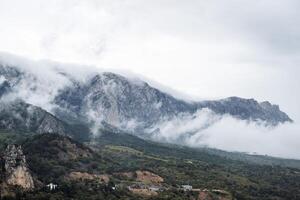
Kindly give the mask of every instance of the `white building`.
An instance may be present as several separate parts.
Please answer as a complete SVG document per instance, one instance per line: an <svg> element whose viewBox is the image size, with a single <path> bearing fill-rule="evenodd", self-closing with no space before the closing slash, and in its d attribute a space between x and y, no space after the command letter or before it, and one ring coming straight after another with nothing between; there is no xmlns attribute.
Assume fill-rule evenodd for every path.
<svg viewBox="0 0 300 200"><path fill-rule="evenodd" d="M48 187L50 191L55 190L56 189L58 185L56 184L50 183L47 185L47 189Z"/></svg>
<svg viewBox="0 0 300 200"><path fill-rule="evenodd" d="M183 185L181 186L184 191L190 191L194 188L190 185Z"/></svg>
<svg viewBox="0 0 300 200"><path fill-rule="evenodd" d="M158 192L164 190L160 187L156 186L150 186L149 189L151 191Z"/></svg>

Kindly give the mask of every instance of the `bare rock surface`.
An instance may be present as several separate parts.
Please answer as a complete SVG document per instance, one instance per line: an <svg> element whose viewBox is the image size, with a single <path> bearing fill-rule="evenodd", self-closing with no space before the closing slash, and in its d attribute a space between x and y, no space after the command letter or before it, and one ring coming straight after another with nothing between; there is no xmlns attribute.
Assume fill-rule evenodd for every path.
<svg viewBox="0 0 300 200"><path fill-rule="evenodd" d="M5 182L9 185L14 186L18 186L24 189L25 190L30 190L34 189L34 184L33 179L27 166L25 155L23 153L21 146L12 145L8 145L4 153L3 159L4 165Z"/></svg>

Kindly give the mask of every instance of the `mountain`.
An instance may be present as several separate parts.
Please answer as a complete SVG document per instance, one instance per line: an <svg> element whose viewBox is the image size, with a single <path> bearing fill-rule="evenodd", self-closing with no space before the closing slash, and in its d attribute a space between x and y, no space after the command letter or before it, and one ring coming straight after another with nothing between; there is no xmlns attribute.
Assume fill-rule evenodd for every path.
<svg viewBox="0 0 300 200"><path fill-rule="evenodd" d="M151 86L145 82L109 72L90 72L83 74L61 68L55 63L50 64L25 62L4 62L0 61L0 111L0 179L0 197L21 199L200 199L299 199L299 161L229 152L208 148L192 148L186 147L183 139L196 131L207 128L226 116L264 126L273 126L292 121L279 107L268 102L258 102L253 99L234 97L218 100L193 102L180 99ZM184 124L193 122L197 124L197 130L182 133L173 144L155 142L152 136L164 132L163 128L174 122ZM167 142L161 138L160 142Z"/></svg>
<svg viewBox="0 0 300 200"><path fill-rule="evenodd" d="M26 103L21 100L13 100L15 101L6 102L4 101L0 102L0 129L3 130L15 132L30 133L35 133L39 134L46 133L53 133L72 136L72 137L83 140L88 138L90 134L89 130L83 125L76 125L74 124L70 125L63 121L59 119L53 115L39 107Z"/></svg>
<svg viewBox="0 0 300 200"><path fill-rule="evenodd" d="M279 106L273 105L268 102L259 103L253 99L245 99L236 97L232 97L215 101L189 102L177 99L170 95L164 93L144 82L135 83L124 77L116 74L106 72L95 76L83 84L77 83L61 91L55 99L55 103L59 106L60 109L64 109L72 113L83 116L89 116L91 109L93 112L93 117L100 121L102 120L109 124L122 128L140 128L144 129L153 126L163 120L169 120L181 114L193 114L202 109L207 108L220 115L228 114L241 120L262 121L270 125L276 125L280 123L289 122L293 121L284 112L280 111Z"/></svg>
<svg viewBox="0 0 300 200"><path fill-rule="evenodd" d="M181 134L180 138L177 138L175 142L179 142L181 137L184 137L206 128L217 122L224 116L230 116L236 119L260 124L266 126L276 126L281 123L292 122L288 115L280 110L278 106L265 101L260 103L253 99L245 99L237 97L230 97L225 99L210 101L202 101L194 102L178 99L167 93L161 91L140 80L130 78L117 74L109 72L101 72L93 71L82 73L82 77L74 70L67 70L59 64L55 63L45 64L41 62L31 62L18 59L18 62L12 62L0 60L0 94L2 99L12 99L16 98L21 99L25 102L39 107L47 112L52 114L50 118L43 123L51 123L42 125L43 128L49 129L49 132L57 131L61 133L64 132L61 123L57 124L53 121L62 121L71 126L81 126L86 133L90 132L97 133L109 127L115 130L122 130L146 138L153 138L162 131L162 126L173 122L174 120L189 121L195 118L203 118L204 123L191 132ZM209 115L198 115L200 111L209 110ZM34 131L41 132L45 132L45 130L39 130L39 127L34 127ZM57 120L53 120L55 116ZM88 127L90 131L86 130Z"/></svg>
<svg viewBox="0 0 300 200"><path fill-rule="evenodd" d="M143 82L135 83L124 77L116 74L106 72L101 74L96 75L83 84L77 82L71 86L63 90L56 96L55 101L59 108L71 112L73 116L82 116L87 117L92 120L103 121L107 123L123 129L130 128L130 126L138 126L144 128L151 126L165 118L170 118L184 112L193 113L197 109L196 105L188 103L184 101L175 99L175 98L156 89Z"/></svg>

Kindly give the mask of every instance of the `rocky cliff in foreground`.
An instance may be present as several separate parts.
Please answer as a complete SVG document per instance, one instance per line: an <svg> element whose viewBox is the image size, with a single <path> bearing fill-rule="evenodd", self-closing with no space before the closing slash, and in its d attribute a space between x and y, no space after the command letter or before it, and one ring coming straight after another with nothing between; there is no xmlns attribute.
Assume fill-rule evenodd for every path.
<svg viewBox="0 0 300 200"><path fill-rule="evenodd" d="M34 189L35 188L33 178L28 168L28 164L27 164L25 156L23 153L21 146L19 146L11 144L12 145L8 145L2 156L1 161L1 179L2 179L0 187L1 193L0 191L1 196L10 194L10 192L12 189L17 187L22 189L24 191L29 191Z"/></svg>

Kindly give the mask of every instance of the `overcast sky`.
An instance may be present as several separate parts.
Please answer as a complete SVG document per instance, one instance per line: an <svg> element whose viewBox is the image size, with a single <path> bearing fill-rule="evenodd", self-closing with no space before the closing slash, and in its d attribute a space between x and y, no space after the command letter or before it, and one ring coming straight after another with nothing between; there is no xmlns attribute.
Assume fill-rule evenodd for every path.
<svg viewBox="0 0 300 200"><path fill-rule="evenodd" d="M186 1L178 0L53 0L46 1L34 0L0 0L0 51L21 55L34 59L44 59L85 64L94 64L101 68L114 68L133 71L184 93L201 98L216 98L230 96L252 97L259 100L268 100L279 105L294 119L299 119L300 108L299 103L300 69L298 65L300 58L300 1L294 0L218 0L190 0Z"/></svg>

